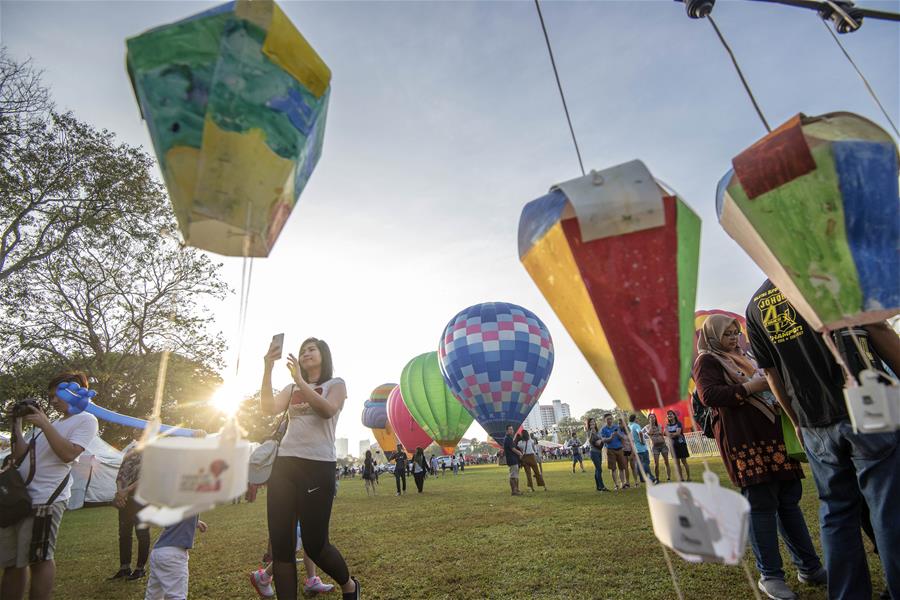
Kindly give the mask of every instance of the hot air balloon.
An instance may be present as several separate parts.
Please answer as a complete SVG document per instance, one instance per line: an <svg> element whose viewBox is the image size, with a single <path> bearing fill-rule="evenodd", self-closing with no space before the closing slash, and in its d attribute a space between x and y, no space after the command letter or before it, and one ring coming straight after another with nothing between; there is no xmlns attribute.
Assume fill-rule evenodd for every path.
<svg viewBox="0 0 900 600"><path fill-rule="evenodd" d="M371 428L381 450L390 452L394 451L398 442L387 417L387 399L390 393L398 384L388 383L379 386L372 391L369 399L365 402L362 417L362 425Z"/></svg>
<svg viewBox="0 0 900 600"><path fill-rule="evenodd" d="M647 412L656 414L659 423L666 422L666 410L673 410L684 427L684 431L692 431L695 427L691 402L691 397L696 388L695 383L691 377L689 383L686 397L680 401L661 407L652 408ZM699 310L695 312L694 329L694 360L696 360L699 335L704 323L710 315L719 314L727 316L737 320L740 325L742 335L739 339L739 345L746 354L750 349L744 316L715 308L710 310Z"/></svg>
<svg viewBox="0 0 900 600"><path fill-rule="evenodd" d="M519 221L519 255L521 261L619 407L629 411L668 404L684 397L690 376L693 353L693 323L700 236L700 219L678 196L656 181L641 161L636 160L554 186L548 194L525 205Z"/></svg>
<svg viewBox="0 0 900 600"><path fill-rule="evenodd" d="M127 65L132 85L147 125L183 238L188 245L230 256L267 256L304 188L321 154L332 72L277 5L270 0L237 0L146 32L127 41Z"/></svg>
<svg viewBox="0 0 900 600"><path fill-rule="evenodd" d="M488 302L466 308L450 320L441 338L438 353L442 372L449 387L462 405L495 440L502 443L507 426L519 427L538 400L546 385L552 370L554 355L552 340L546 326L533 312L516 305L503 302Z"/></svg>
<svg viewBox="0 0 900 600"><path fill-rule="evenodd" d="M404 402L409 411L420 426L442 449L445 454L452 454L460 440L473 421L473 417L466 410L449 389L442 375L436 351L417 356L406 365L402 372L400 385Z"/></svg>
<svg viewBox="0 0 900 600"><path fill-rule="evenodd" d="M797 115L732 160L733 167L718 184L717 211L722 228L746 251L810 325L820 331L876 322L900 313L900 203L898 199L898 150L891 136L877 125L855 114L841 112L812 117ZM761 306L764 321L768 313L777 318L774 302L769 313Z"/></svg>
<svg viewBox="0 0 900 600"><path fill-rule="evenodd" d="M394 433L402 444L410 459L417 447L427 448L433 441L411 415L404 402L401 391L401 387L397 385L391 391L387 400L387 413L389 422ZM391 448L382 448L386 452L396 451L396 445Z"/></svg>

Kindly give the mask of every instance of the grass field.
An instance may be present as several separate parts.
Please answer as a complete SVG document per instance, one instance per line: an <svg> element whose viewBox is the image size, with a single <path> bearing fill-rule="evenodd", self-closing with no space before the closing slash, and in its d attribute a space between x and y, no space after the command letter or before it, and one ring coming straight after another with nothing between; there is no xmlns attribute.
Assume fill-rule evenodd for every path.
<svg viewBox="0 0 900 600"><path fill-rule="evenodd" d="M426 480L424 495L417 495L411 478L407 481L411 490L405 497L395 497L393 476L382 476L378 497L367 499L361 479L342 480L334 508L330 535L363 585L365 599L631 598L669 600L675 597L661 549L652 532L643 489L604 494L594 492L592 471L572 475L566 462L544 464L549 490L514 498L509 495L505 469L495 466L468 467L463 475ZM256 598L246 574L257 567L266 544L265 498L253 504L226 505L203 515L210 531L199 535L191 555L190 596L193 600ZM143 599L144 582L105 581L117 568L117 522L114 508L94 508L67 513L63 521L57 553L57 600ZM672 555L685 598L723 600L753 597L742 569L717 565L690 565ZM810 478L804 480L803 508L815 542L819 549L816 493ZM801 598L825 598L824 591L799 584L787 553L783 548L789 580ZM870 554L874 582L882 581L878 558ZM728 483L718 460L709 464ZM698 477L703 466L695 462L691 469ZM326 597L339 597L336 591Z"/></svg>

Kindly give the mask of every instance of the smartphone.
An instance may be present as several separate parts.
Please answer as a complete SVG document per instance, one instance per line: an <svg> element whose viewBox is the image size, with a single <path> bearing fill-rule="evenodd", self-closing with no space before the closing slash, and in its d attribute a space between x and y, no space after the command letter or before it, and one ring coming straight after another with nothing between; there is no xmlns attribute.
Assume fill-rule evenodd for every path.
<svg viewBox="0 0 900 600"><path fill-rule="evenodd" d="M273 351L277 348L278 355L277 357L278 359L282 358L283 352L284 337L285 333L281 333L273 336L272 341L269 348Z"/></svg>

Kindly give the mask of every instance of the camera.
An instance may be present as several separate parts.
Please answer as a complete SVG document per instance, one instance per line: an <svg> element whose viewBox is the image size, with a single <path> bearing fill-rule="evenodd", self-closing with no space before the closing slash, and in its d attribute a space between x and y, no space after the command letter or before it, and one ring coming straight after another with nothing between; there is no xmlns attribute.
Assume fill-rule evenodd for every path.
<svg viewBox="0 0 900 600"><path fill-rule="evenodd" d="M34 409L40 410L40 406L38 400L32 398L28 398L16 402L9 408L8 412L11 419L21 418L32 413Z"/></svg>

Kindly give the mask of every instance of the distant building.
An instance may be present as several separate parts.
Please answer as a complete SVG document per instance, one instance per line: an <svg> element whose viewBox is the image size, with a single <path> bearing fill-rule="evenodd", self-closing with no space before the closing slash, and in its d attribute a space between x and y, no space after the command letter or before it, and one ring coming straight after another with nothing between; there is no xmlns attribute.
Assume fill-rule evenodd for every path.
<svg viewBox="0 0 900 600"><path fill-rule="evenodd" d="M553 406L543 405L539 405L541 424L541 429L548 429L556 424L556 420L554 408Z"/></svg>
<svg viewBox="0 0 900 600"><path fill-rule="evenodd" d="M365 457L366 450L370 450L372 443L369 439L359 441L359 453L358 457L362 459Z"/></svg>
<svg viewBox="0 0 900 600"><path fill-rule="evenodd" d="M552 405L554 413L555 421L557 423L561 422L565 418L571 418L570 406L566 403L562 403L561 400L553 400Z"/></svg>
<svg viewBox="0 0 900 600"><path fill-rule="evenodd" d="M535 405L526 418L523 424L525 430L532 431L540 431L543 427L539 405Z"/></svg>
<svg viewBox="0 0 900 600"><path fill-rule="evenodd" d="M346 458L348 455L348 438L337 438L335 442L336 452L337 458L340 459Z"/></svg>

